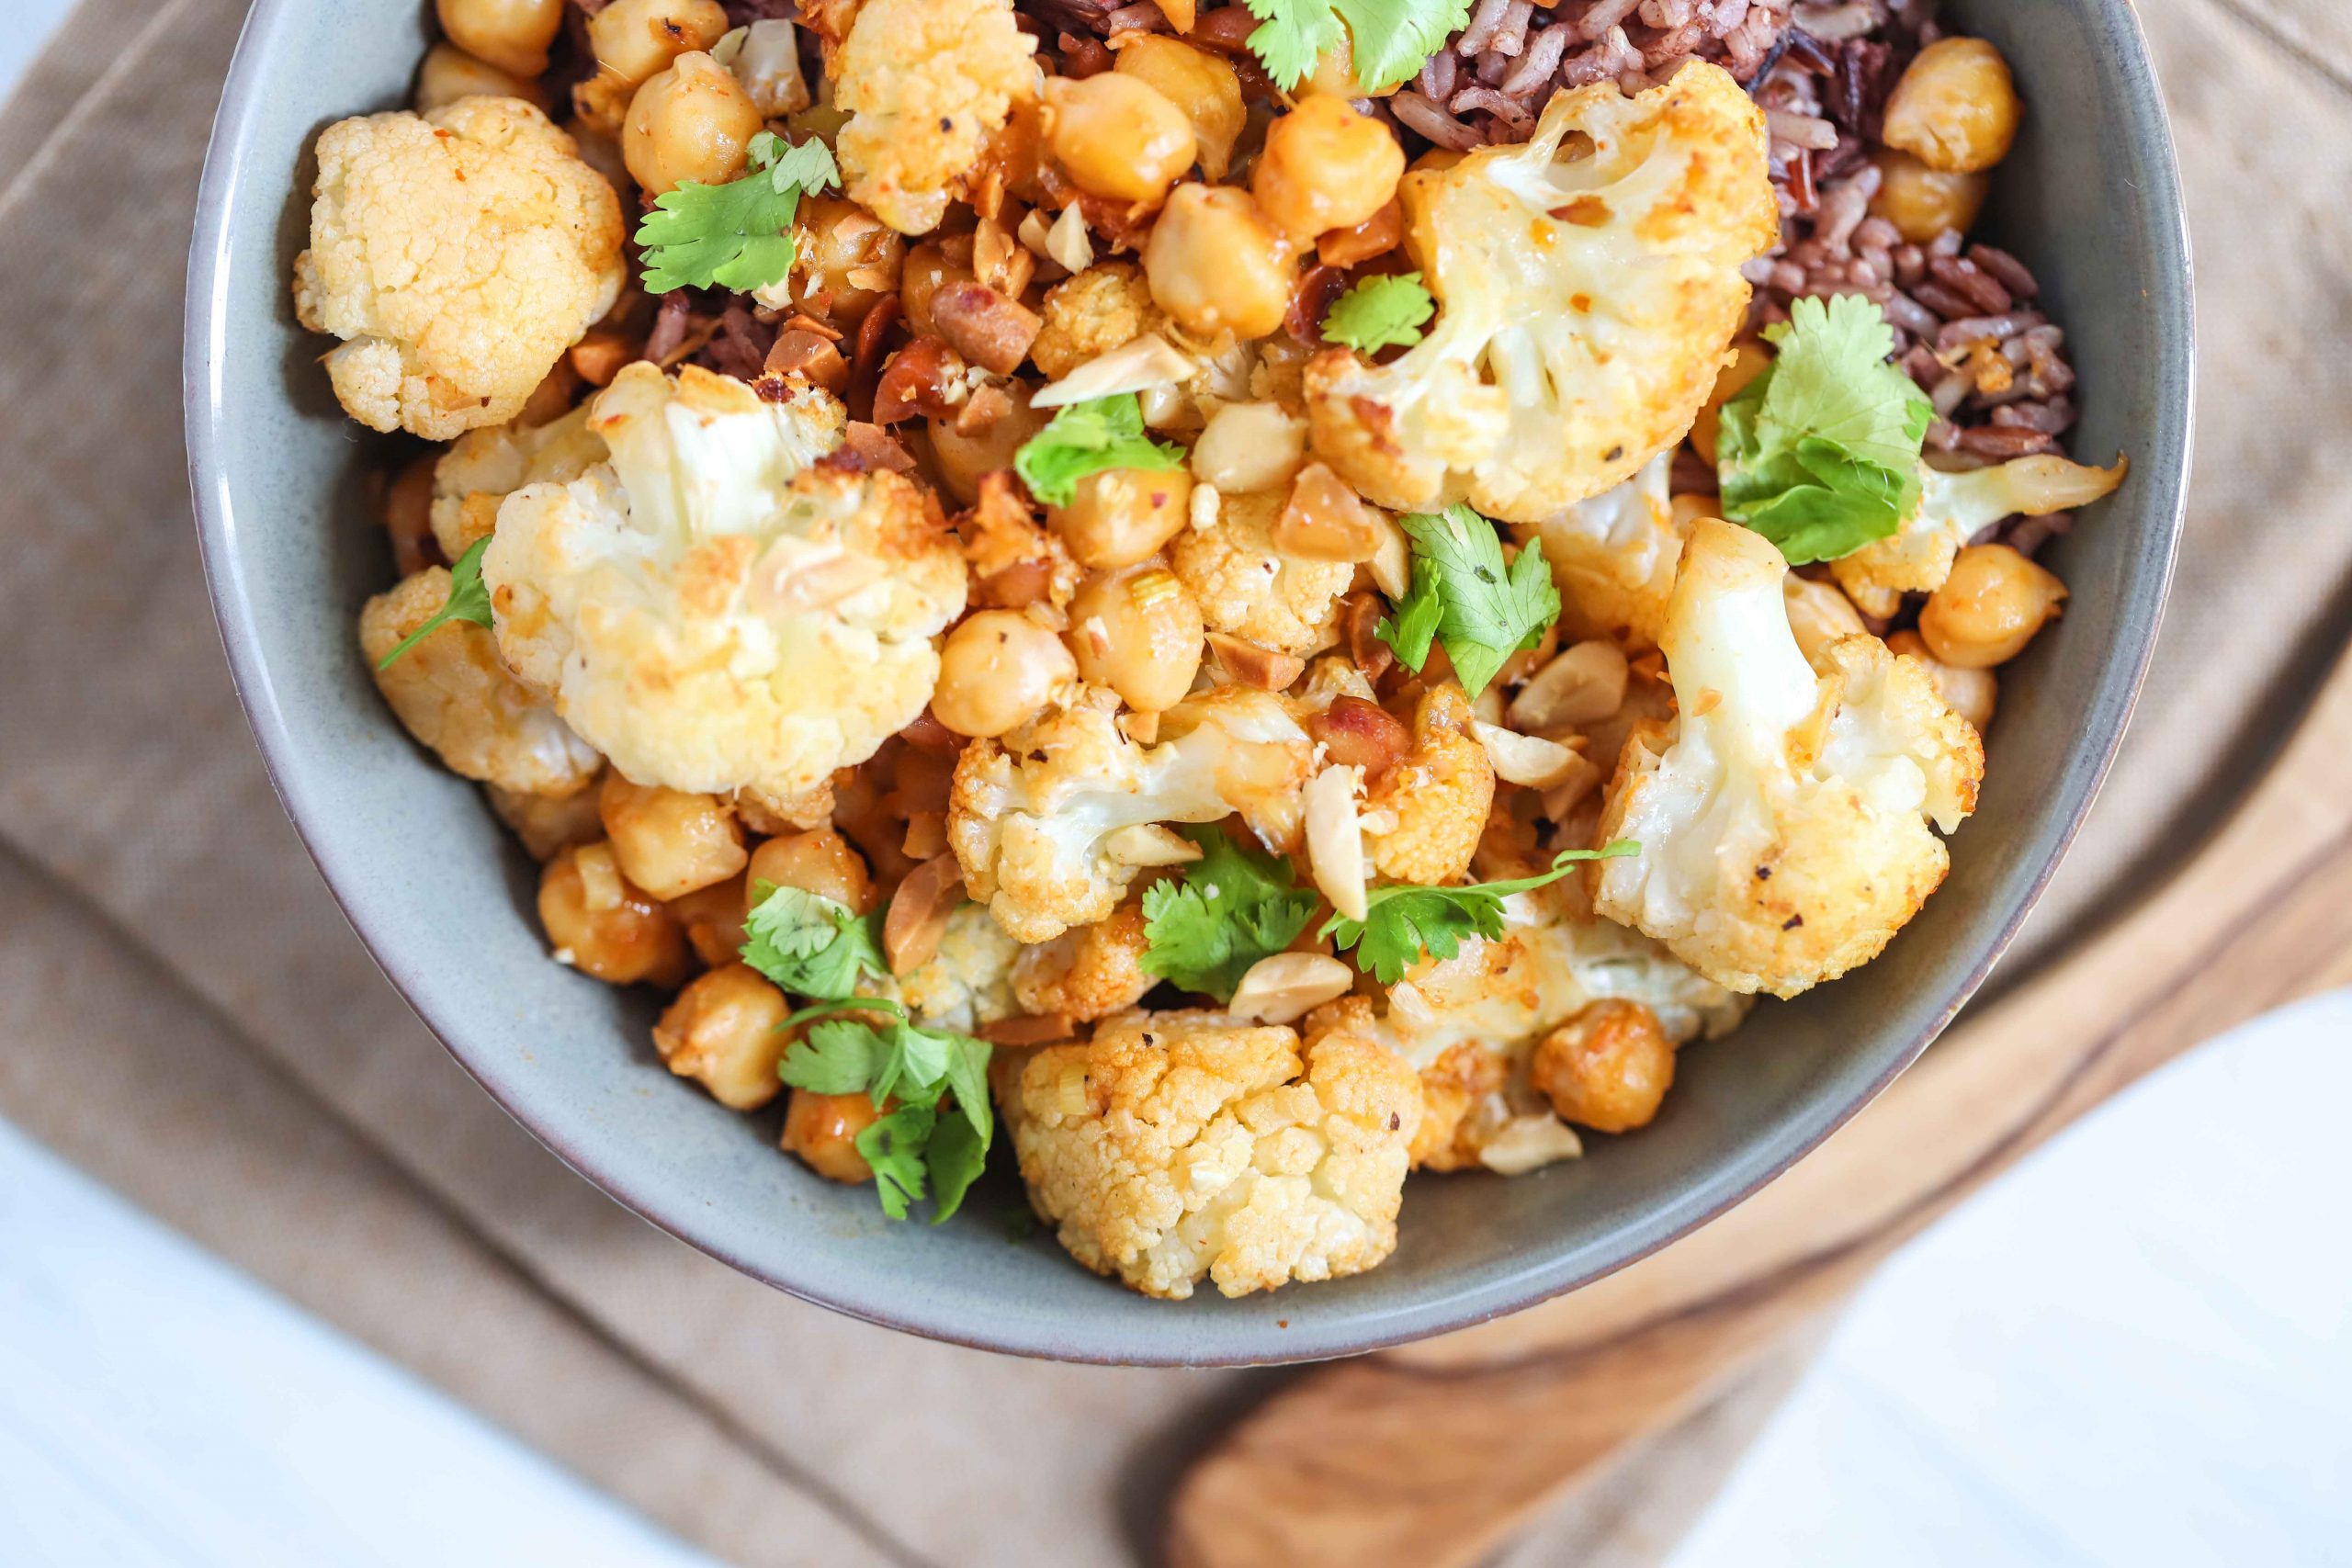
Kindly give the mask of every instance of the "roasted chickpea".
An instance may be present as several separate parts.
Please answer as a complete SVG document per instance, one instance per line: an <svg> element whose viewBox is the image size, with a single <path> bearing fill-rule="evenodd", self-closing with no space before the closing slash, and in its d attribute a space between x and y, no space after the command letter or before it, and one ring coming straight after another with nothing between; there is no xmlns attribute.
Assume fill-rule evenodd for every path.
<svg viewBox="0 0 2352 1568"><path fill-rule="evenodd" d="M718 882L743 869L747 859L742 835L730 808L721 797L634 784L616 771L607 772L598 804L605 835L624 875L656 897L665 901Z"/></svg>
<svg viewBox="0 0 2352 1568"><path fill-rule="evenodd" d="M753 887L762 883L796 887L832 900L859 914L869 913L876 901L866 863L844 837L828 827L769 839L753 851L746 874L747 884Z"/></svg>
<svg viewBox="0 0 2352 1568"><path fill-rule="evenodd" d="M667 908L679 925L695 956L708 968L720 968L735 961L747 939L742 924L746 912L747 877L740 874L667 902Z"/></svg>
<svg viewBox="0 0 2352 1568"><path fill-rule="evenodd" d="M910 329L920 336L940 336L930 305L939 289L950 283L977 281L976 274L969 265L950 261L937 243L926 243L909 249L903 262L900 290L900 307Z"/></svg>
<svg viewBox="0 0 2352 1568"><path fill-rule="evenodd" d="M860 1184L872 1179L872 1170L855 1145L855 1137L880 1117L867 1094L827 1095L794 1089L786 1112L781 1148L797 1156L820 1177L848 1184Z"/></svg>
<svg viewBox="0 0 2352 1568"><path fill-rule="evenodd" d="M1818 669L1823 649L1838 637L1864 633L1869 629L1853 604L1834 582L1809 580L1790 572L1784 581L1784 598L1792 630L1805 659Z"/></svg>
<svg viewBox="0 0 2352 1568"><path fill-rule="evenodd" d="M716 186L732 181L748 168L750 140L763 130L763 120L735 76L707 53L688 53L638 88L623 129L622 150L628 171L649 195L660 196L688 181Z"/></svg>
<svg viewBox="0 0 2352 1568"><path fill-rule="evenodd" d="M1198 603L1160 560L1154 559L1116 570L1090 572L1081 581L1069 606L1070 637L1080 674L1090 682L1110 687L1131 709L1155 713L1172 707L1189 693L1203 657L1204 627Z"/></svg>
<svg viewBox="0 0 2352 1568"><path fill-rule="evenodd" d="M529 795L489 785L486 791L494 814L515 833L532 858L544 863L564 849L594 842L603 837L598 790L591 786L563 798Z"/></svg>
<svg viewBox="0 0 2352 1568"><path fill-rule="evenodd" d="M940 674L932 702L932 712L945 728L956 734L978 738L1001 736L1043 710L1057 689L1077 676L1075 660L1056 633L1019 611L988 610L969 616L949 634L942 652Z"/></svg>
<svg viewBox="0 0 2352 1568"><path fill-rule="evenodd" d="M1189 457L1193 475L1227 495L1272 490L1291 482L1305 462L1306 423L1275 401L1224 402L1212 412Z"/></svg>
<svg viewBox="0 0 2352 1568"><path fill-rule="evenodd" d="M1357 112L1345 98L1310 95L1267 128L1264 148L1251 175L1251 190L1260 209L1273 223L1302 242L1329 230L1350 228L1368 220L1392 199L1406 164L1402 147L1384 124Z"/></svg>
<svg viewBox="0 0 2352 1568"><path fill-rule="evenodd" d="M789 291L795 307L808 308L845 330L856 325L881 297L899 286L907 253L905 239L854 203L838 196L803 197L794 228L796 253Z"/></svg>
<svg viewBox="0 0 2352 1568"><path fill-rule="evenodd" d="M1990 544L1965 547L1958 553L1947 581L1931 593L1919 614L1918 631L1938 661L1962 669L1981 671L2016 659L2042 626L2058 615L2068 592L2058 578L2009 546Z"/></svg>
<svg viewBox="0 0 2352 1568"><path fill-rule="evenodd" d="M980 481L987 474L1012 468L1017 450L1047 423L1050 411L1030 409L1027 402L1032 388L1016 380L1006 386L1014 401L1013 411L974 435L959 434L953 420L931 419L928 425L934 468L944 488L960 502L968 506L978 499Z"/></svg>
<svg viewBox="0 0 2352 1568"><path fill-rule="evenodd" d="M444 32L456 47L502 71L519 77L536 77L549 67L548 50L563 26L565 0L436 0L436 13Z"/></svg>
<svg viewBox="0 0 2352 1568"><path fill-rule="evenodd" d="M1047 509L1047 520L1081 566L1099 570L1129 566L1154 554L1186 525L1193 483L1190 472L1180 469L1114 468L1096 471L1077 481L1070 504Z"/></svg>
<svg viewBox="0 0 2352 1568"><path fill-rule="evenodd" d="M1156 204L1195 160L1198 145L1187 115L1141 75L1113 72L1078 80L1059 76L1046 80L1045 100L1050 114L1047 148L1080 189L1116 201Z"/></svg>
<svg viewBox="0 0 2352 1568"><path fill-rule="evenodd" d="M434 45L425 54L418 77L413 100L417 112L427 113L463 97L474 96L511 96L523 99L545 110L548 97L536 81L518 77L445 42Z"/></svg>
<svg viewBox="0 0 2352 1568"><path fill-rule="evenodd" d="M1928 244L1947 231L1964 232L1973 225L1990 190L1990 175L1984 174L1947 174L1935 171L1907 152L1883 149L1873 159L1882 175L1882 184L1870 201L1868 210L1894 224L1905 241L1917 244Z"/></svg>
<svg viewBox="0 0 2352 1568"><path fill-rule="evenodd" d="M638 87L686 52L709 50L729 31L729 19L720 0L614 0L589 18L587 28L597 73L573 89L575 108L585 124L608 135L618 131Z"/></svg>
<svg viewBox="0 0 2352 1568"><path fill-rule="evenodd" d="M1905 630L1886 638L1889 649L1896 654L1915 658L1926 667L1945 701L1981 733L1990 725L1996 706L1997 677L1991 669L1962 669L1938 660L1917 632Z"/></svg>
<svg viewBox="0 0 2352 1568"><path fill-rule="evenodd" d="M1233 150L1246 123L1247 115L1237 72L1227 60L1181 40L1152 33L1134 32L1117 35L1114 72L1147 83L1181 111L1191 124L1202 169L1210 181L1221 180L1230 169Z"/></svg>
<svg viewBox="0 0 2352 1568"><path fill-rule="evenodd" d="M562 850L543 871L537 898L538 913L558 960L615 986L647 982L664 987L678 985L687 970L687 951L682 932L662 905L624 878L608 845L601 842Z"/></svg>
<svg viewBox="0 0 2352 1568"><path fill-rule="evenodd" d="M1153 300L1185 330L1208 337L1229 332L1243 339L1268 336L1282 325L1292 298L1294 248L1262 215L1249 194L1235 187L1186 184L1173 190L1147 243L1143 262Z"/></svg>
<svg viewBox="0 0 2352 1568"><path fill-rule="evenodd" d="M657 1051L673 1074L697 1079L721 1104L737 1111L752 1111L770 1102L784 1089L777 1069L790 1036L779 1027L790 1010L783 992L746 964L735 963L713 969L690 983L663 1012L651 1032Z"/></svg>
<svg viewBox="0 0 2352 1568"><path fill-rule="evenodd" d="M2008 154L2018 131L2022 110L2007 62L1994 45L1980 38L1954 36L1939 39L1922 50L1899 79L1886 104L1882 139L1887 145L1914 154L1931 169L1947 174L1973 174L1992 169Z"/></svg>
<svg viewBox="0 0 2352 1568"><path fill-rule="evenodd" d="M1736 343L1733 361L1719 372L1717 380L1695 419L1690 435L1690 442L1710 466L1717 462L1717 442L1722 407L1770 366L1773 356L1759 340L1744 337Z"/></svg>
<svg viewBox="0 0 2352 1568"><path fill-rule="evenodd" d="M1622 1133L1646 1125L1655 1116L1674 1077L1675 1049L1651 1009L1636 1001L1612 998L1593 1002L1539 1043L1530 1064L1530 1085L1545 1096L1562 1119L1606 1133Z"/></svg>

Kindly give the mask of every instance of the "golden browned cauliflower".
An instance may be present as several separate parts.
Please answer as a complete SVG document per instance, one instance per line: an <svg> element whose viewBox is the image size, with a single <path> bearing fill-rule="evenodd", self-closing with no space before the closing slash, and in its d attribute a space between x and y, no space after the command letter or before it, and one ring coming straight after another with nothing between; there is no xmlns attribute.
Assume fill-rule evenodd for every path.
<svg viewBox="0 0 2352 1568"><path fill-rule="evenodd" d="M1432 885L1450 883L1467 870L1484 831L1497 781L1487 750L1471 731L1472 707L1461 686L1450 681L1427 687L1416 704L1410 726L1411 746L1402 760L1385 771L1369 789L1361 815L1365 851L1374 871L1392 881Z"/></svg>
<svg viewBox="0 0 2352 1568"><path fill-rule="evenodd" d="M1300 838L1301 794L1312 771L1313 743L1289 706L1275 694L1238 687L1204 693L1161 715L1159 742L1140 746L1121 732L1108 694L1088 693L1070 706L1053 708L999 740L977 739L964 749L954 773L946 832L972 897L986 903L1005 931L1022 942L1041 943L1110 917L1145 866L1167 863L1168 836L1158 824L1211 822L1239 811L1263 843L1285 850Z"/></svg>
<svg viewBox="0 0 2352 1568"><path fill-rule="evenodd" d="M1227 1297L1369 1270L1392 1253L1408 1148L1421 1117L1419 1086L1411 1069L1379 1045L1336 1033L1304 1050L1290 1028L1248 1025L1202 1011L1125 1015L1102 1024L1089 1043L1044 1047L1025 1061L1003 1107L1033 1204L1080 1263L1152 1296L1183 1300L1204 1277Z"/></svg>
<svg viewBox="0 0 2352 1568"><path fill-rule="evenodd" d="M1739 270L1780 234L1762 114L1725 71L1695 62L1658 86L1629 98L1611 82L1555 94L1528 143L1477 149L1447 169L1408 173L1398 189L1408 220L1407 246L1441 308L1426 338L1391 364L1370 366L1344 349L1329 349L1307 365L1305 386L1315 450L1372 501L1396 510L1426 511L1464 500L1493 519L1532 523L1618 484L1684 435L1714 383L1750 295Z"/></svg>
<svg viewBox="0 0 2352 1568"><path fill-rule="evenodd" d="M1050 942L1022 948L1012 968L1012 987L1023 1011L1032 1014L1061 1014L1077 1022L1092 1021L1136 1005L1160 979L1144 969L1141 961L1148 946L1139 891L1132 891L1106 919L1063 933Z"/></svg>
<svg viewBox="0 0 2352 1568"><path fill-rule="evenodd" d="M899 474L816 461L840 443L845 418L837 401L803 384L783 403L766 401L741 382L689 367L675 382L645 362L628 367L592 405L591 426L611 455L572 483L530 485L507 498L482 564L503 651L523 680L553 694L560 712L632 780L702 794L748 789L776 802L805 797L920 716L938 677L934 637L964 609L967 571L933 499Z"/></svg>
<svg viewBox="0 0 2352 1568"><path fill-rule="evenodd" d="M1283 553L1273 543L1272 532L1287 501L1287 492L1278 490L1216 498L1215 521L1185 530L1170 546L1171 569L1198 602L1206 627L1283 654L1305 655L1330 646L1339 639L1339 604L1352 584L1355 569L1351 563L1310 559Z"/></svg>
<svg viewBox="0 0 2352 1568"><path fill-rule="evenodd" d="M2013 514L2041 515L2090 504L2118 488L2129 468L2121 457L2110 469L2085 466L2045 454L1962 473L1946 473L1921 465L1921 501L1893 536L1871 541L1831 563L1831 571L1854 604L1868 614L1887 616L1899 610L1904 592L1929 592L1944 584L1958 551L1976 534Z"/></svg>
<svg viewBox="0 0 2352 1568"><path fill-rule="evenodd" d="M901 234L925 234L939 224L951 199L962 196L991 138L1006 125L1014 103L1036 96L1039 80L1032 39L1018 28L1010 0L868 0L858 12L839 54L834 89L835 103L853 116L840 133L837 149L848 195Z"/></svg>
<svg viewBox="0 0 2352 1568"><path fill-rule="evenodd" d="M1041 310L1043 325L1030 350L1034 364L1048 379L1057 380L1086 363L1164 325L1164 319L1153 302L1139 268L1130 262L1103 262L1063 280L1046 292Z"/></svg>
<svg viewBox="0 0 2352 1568"><path fill-rule="evenodd" d="M1669 487L1674 454L1671 448L1659 454L1627 480L1532 525L1515 525L1510 531L1522 544L1534 543L1542 548L1562 600L1561 632L1566 641L1617 635L1642 649L1656 646L1682 547L1683 529L1675 519Z"/></svg>
<svg viewBox="0 0 2352 1568"><path fill-rule="evenodd" d="M493 532L499 508L506 495L531 483L570 482L609 456L604 441L591 427L585 405L543 425L505 424L467 432L442 455L434 468L430 522L436 541L448 559L457 560L472 545Z"/></svg>
<svg viewBox="0 0 2352 1568"><path fill-rule="evenodd" d="M1951 832L1973 808L1984 763L1976 731L1941 699L1928 671L1867 635L1840 637L1821 650L1826 672L1817 677L1791 632L1782 588L1786 562L1769 539L1732 524L1702 519L1693 525L1660 641L1679 708L1675 719L1636 727L1609 787L1599 840L1636 840L1639 855L1597 863L1594 900L1602 913L1663 941L1680 958L1731 990L1792 996L1872 959L1943 879L1949 855L1929 823Z"/></svg>
<svg viewBox="0 0 2352 1568"><path fill-rule="evenodd" d="M878 992L904 1003L924 1025L967 1033L1024 1011L1024 1004L1016 1000L1012 981L1015 962L1024 953L1021 946L1007 935L981 905L966 901L951 912L937 952L927 962L883 985Z"/></svg>
<svg viewBox="0 0 2352 1568"><path fill-rule="evenodd" d="M368 601L359 621L359 641L380 692L406 729L455 773L526 796L569 797L587 787L602 761L563 721L546 699L529 689L507 669L490 630L462 620L445 623L385 669L375 668L393 649L442 609L451 591L451 574L444 568L432 566Z"/></svg>
<svg viewBox="0 0 2352 1568"><path fill-rule="evenodd" d="M296 310L304 327L345 340L325 360L336 395L353 418L379 432L402 428L432 441L511 421L564 352L612 308L625 279L621 206L610 184L580 158L573 140L522 100L471 96L421 116L400 111L343 120L321 133L309 245L295 265Z"/></svg>

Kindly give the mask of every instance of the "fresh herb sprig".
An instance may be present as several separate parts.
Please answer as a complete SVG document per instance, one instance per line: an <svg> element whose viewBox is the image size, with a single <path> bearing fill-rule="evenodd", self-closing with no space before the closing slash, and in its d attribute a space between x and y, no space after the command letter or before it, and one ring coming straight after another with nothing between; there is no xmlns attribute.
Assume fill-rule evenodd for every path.
<svg viewBox="0 0 2352 1568"><path fill-rule="evenodd" d="M1161 880L1146 890L1142 904L1148 946L1140 966L1186 989L1228 1000L1247 970L1261 959L1284 951L1310 920L1318 900L1312 892L1294 886L1288 866L1272 855L1248 849L1213 828L1193 827L1183 831L1204 852L1178 879Z"/></svg>
<svg viewBox="0 0 2352 1568"><path fill-rule="evenodd" d="M1562 612L1560 599L1542 550L1530 547L1507 564L1493 524L1466 506L1455 504L1441 514L1408 514L1398 521L1410 544L1413 575L1407 593L1374 630L1407 667L1418 672L1425 663L1432 639L1442 645L1466 694L1476 698L1515 651L1533 646Z"/></svg>
<svg viewBox="0 0 2352 1568"><path fill-rule="evenodd" d="M1361 277L1334 301L1326 315L1321 333L1326 341L1348 346L1368 356L1388 346L1410 347L1421 341L1423 328L1435 313L1435 300L1422 282L1422 274L1417 272Z"/></svg>
<svg viewBox="0 0 2352 1568"><path fill-rule="evenodd" d="M1249 9L1262 23L1245 41L1285 93L1316 73L1319 60L1344 46L1350 50L1351 76L1363 92L1375 96L1393 90L1419 71L1425 60L1468 23L1470 0L1246 0Z"/></svg>
<svg viewBox="0 0 2352 1568"><path fill-rule="evenodd" d="M1395 985L1424 953L1442 960L1456 956L1464 939L1474 936L1492 939L1503 934L1503 901L1513 895L1540 888L1566 877L1581 863L1638 854L1639 844L1632 840L1618 840L1598 850L1560 851L1547 872L1528 878L1459 886L1389 886L1368 890L1366 917L1362 922L1333 914L1317 932L1343 951L1351 950L1358 967L1385 985Z"/></svg>
<svg viewBox="0 0 2352 1568"><path fill-rule="evenodd" d="M1067 506L1074 500L1078 481L1096 472L1115 468L1172 470L1184 466L1183 449L1147 435L1139 401L1132 392L1069 404L1058 409L1047 424L1016 451L1013 468L1039 502L1057 506Z"/></svg>
<svg viewBox="0 0 2352 1568"><path fill-rule="evenodd" d="M749 144L751 168L742 177L718 186L687 181L658 197L633 237L645 254L645 291L657 295L684 287L720 287L743 292L772 286L788 277L797 251L790 232L800 197L839 186L840 175L832 154L821 141L790 143L772 132L762 131Z"/></svg>
<svg viewBox="0 0 2352 1568"><path fill-rule="evenodd" d="M861 997L818 1004L788 1016L785 1026L808 1025L787 1049L778 1070L786 1085L823 1095L865 1094L881 1115L856 1135L855 1145L875 1174L878 1200L890 1219L906 1219L912 1204L930 1198L934 1225L953 1216L983 1168L993 1139L994 1119L986 1074L993 1048L986 1042L954 1032L915 1025L903 1005L885 998Z"/></svg>
<svg viewBox="0 0 2352 1568"><path fill-rule="evenodd" d="M832 899L794 886L782 886L761 881L752 886L752 906L743 921L748 940L741 951L744 961L784 991L810 999L841 1000L854 995L864 977L887 978L890 973L880 941L882 911L862 917Z"/></svg>
<svg viewBox="0 0 2352 1568"><path fill-rule="evenodd" d="M492 539L487 536L471 545L450 569L451 588L442 608L393 648L376 665L379 671L387 669L432 632L449 621L464 621L488 629L493 623L491 596L481 578L481 563Z"/></svg>

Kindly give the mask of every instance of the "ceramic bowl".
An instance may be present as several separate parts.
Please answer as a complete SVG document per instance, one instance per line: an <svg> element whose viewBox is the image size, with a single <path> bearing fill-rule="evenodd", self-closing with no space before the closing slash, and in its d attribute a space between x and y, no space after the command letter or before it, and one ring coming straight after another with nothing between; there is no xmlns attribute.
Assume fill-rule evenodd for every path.
<svg viewBox="0 0 2352 1568"><path fill-rule="evenodd" d="M1689 1049L1662 1116L1638 1135L1592 1138L1589 1157L1524 1178L1422 1177L1409 1186L1396 1256L1367 1276L1227 1302L1208 1290L1183 1305L1147 1300L1082 1271L1046 1235L1012 1241L1018 1180L999 1169L947 1226L886 1223L868 1190L825 1183L776 1151L777 1117L732 1114L664 1070L649 1042L652 998L609 988L549 962L533 912L535 871L469 786L411 742L379 700L354 642L357 606L391 580L385 539L368 519L362 478L389 453L342 415L289 303L288 269L304 239L314 135L338 117L402 106L429 31L421 0L258 0L234 60L205 174L189 283L185 375L187 439L207 570L235 679L284 803L359 934L421 1016L487 1091L581 1174L650 1221L743 1271L808 1300L907 1331L1003 1350L1075 1359L1170 1364L1247 1363L1334 1356L1453 1329L1577 1287L1644 1255L1739 1201L1833 1131L1917 1055L1988 972L2070 840L2119 743L2154 636L2179 522L2190 422L2191 323L2183 213L2161 100L2130 6L2120 0L1951 4L1956 19L2004 49L2030 107L2022 140L2000 175L1989 231L2036 268L2080 367L2078 454L2132 457L2131 480L2052 552L2073 593L2066 616L2004 675L1982 808L1955 839L1950 880L1881 960L1792 1004L1767 1004L1732 1038Z"/></svg>

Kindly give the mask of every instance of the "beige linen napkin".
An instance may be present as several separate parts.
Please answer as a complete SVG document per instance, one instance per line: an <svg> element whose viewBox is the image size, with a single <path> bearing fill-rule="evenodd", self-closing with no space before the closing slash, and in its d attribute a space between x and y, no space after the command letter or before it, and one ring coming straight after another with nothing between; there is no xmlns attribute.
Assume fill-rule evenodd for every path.
<svg viewBox="0 0 2352 1568"><path fill-rule="evenodd" d="M391 995L345 927L278 811L230 691L198 575L177 434L179 276L205 135L243 0L89 0L0 119L0 442L8 495L0 612L0 1113L286 1292L397 1358L682 1534L738 1562L1102 1563L1135 1557L1166 1472L1255 1378L1040 1366L910 1340L823 1314L745 1280L640 1224L564 1170L478 1092ZM2352 186L2352 26L2334 0L2167 0L2144 11L2175 97L2199 248L2205 364L2195 515L2164 646L2127 755L2030 935L2045 945L2204 823L2254 768L2311 671L2314 649L2343 635L2352 545L2344 428L2352 421L2352 224L2336 194ZM1670 1541L1771 1402L1770 1374L1550 1522L1518 1561L1648 1562Z"/></svg>

